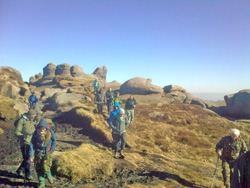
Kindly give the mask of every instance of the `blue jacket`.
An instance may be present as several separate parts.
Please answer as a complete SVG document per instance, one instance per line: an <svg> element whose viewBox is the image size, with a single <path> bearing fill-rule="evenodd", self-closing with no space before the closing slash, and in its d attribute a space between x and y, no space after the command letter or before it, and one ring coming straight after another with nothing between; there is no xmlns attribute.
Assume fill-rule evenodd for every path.
<svg viewBox="0 0 250 188"><path fill-rule="evenodd" d="M94 81L93 83L93 87L98 88L99 88L99 82L98 81Z"/></svg>
<svg viewBox="0 0 250 188"><path fill-rule="evenodd" d="M49 128L47 123L45 119L43 118L42 118L37 126L37 128L35 132L32 137L30 145L29 158L33 158L34 152L39 155L44 154L46 155L47 152L49 152L51 153L55 151L56 143L57 143L56 138L54 132L54 131ZM42 141L41 136L38 131L38 127L45 127L47 132L48 130L50 133L50 139L49 137L46 143L42 144Z"/></svg>
<svg viewBox="0 0 250 188"><path fill-rule="evenodd" d="M120 108L120 104L118 103L114 103L114 109L110 114L108 122L109 126L110 124L110 123L114 116L115 117L119 112ZM118 109L116 110L115 106L116 107L117 105ZM110 128L111 128L111 127L110 126Z"/></svg>
<svg viewBox="0 0 250 188"><path fill-rule="evenodd" d="M28 100L30 104L31 102L34 106L38 100L36 96L35 95L31 95Z"/></svg>

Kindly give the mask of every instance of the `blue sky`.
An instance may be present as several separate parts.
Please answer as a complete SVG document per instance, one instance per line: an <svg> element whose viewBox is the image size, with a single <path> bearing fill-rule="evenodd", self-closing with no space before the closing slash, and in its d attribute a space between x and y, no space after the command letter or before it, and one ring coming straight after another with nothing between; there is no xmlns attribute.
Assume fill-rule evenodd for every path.
<svg viewBox="0 0 250 188"><path fill-rule="evenodd" d="M29 77L41 72L48 63L53 62L57 64L68 63L72 65L80 65L86 73L92 73L97 67L105 65L108 69L107 81L117 80L122 83L134 77L151 78L153 84L163 87L170 84L181 86L191 93L215 93L228 94L235 93L242 89L250 88L250 0L244 0L125 0L28 0L0 0L0 66L10 66L20 71L24 80L28 81Z"/></svg>

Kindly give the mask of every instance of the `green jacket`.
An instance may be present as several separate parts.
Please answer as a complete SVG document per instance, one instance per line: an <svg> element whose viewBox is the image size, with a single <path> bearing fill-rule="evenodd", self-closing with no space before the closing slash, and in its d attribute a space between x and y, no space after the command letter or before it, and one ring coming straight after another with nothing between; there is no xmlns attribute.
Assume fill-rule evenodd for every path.
<svg viewBox="0 0 250 188"><path fill-rule="evenodd" d="M129 97L126 102L125 109L129 110L134 109L134 108L136 105L137 104L135 98L134 100L134 97L132 101Z"/></svg>
<svg viewBox="0 0 250 188"><path fill-rule="evenodd" d="M126 116L125 118L124 116L123 121L121 121L119 114L119 113L111 120L110 125L111 129L112 128L113 133L121 135L122 133L126 132L126 128L127 129L129 125L129 122Z"/></svg>
<svg viewBox="0 0 250 188"><path fill-rule="evenodd" d="M246 145L243 139L240 137L234 142L231 136L225 136L217 143L216 148L216 152L221 151L222 151L222 158L226 159L227 160L235 160L241 155L244 153L246 153L247 149Z"/></svg>
<svg viewBox="0 0 250 188"><path fill-rule="evenodd" d="M25 144L30 144L31 139L34 132L35 131L36 121L30 121L28 117L24 115L23 114L22 119L21 117L17 123L17 126L15 132L15 133L19 138L20 145L23 146Z"/></svg>
<svg viewBox="0 0 250 188"><path fill-rule="evenodd" d="M122 101L120 96L118 97L114 97L112 101L112 104L117 103L122 104Z"/></svg>

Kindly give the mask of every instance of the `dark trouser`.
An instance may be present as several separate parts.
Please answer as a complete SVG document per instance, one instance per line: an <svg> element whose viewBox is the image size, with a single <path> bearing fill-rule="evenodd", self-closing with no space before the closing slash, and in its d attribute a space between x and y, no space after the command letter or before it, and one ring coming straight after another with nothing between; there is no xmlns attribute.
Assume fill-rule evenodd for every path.
<svg viewBox="0 0 250 188"><path fill-rule="evenodd" d="M109 116L112 110L112 105L113 107L112 102L107 102L107 108Z"/></svg>
<svg viewBox="0 0 250 188"><path fill-rule="evenodd" d="M112 135L114 143L114 149L116 153L117 151L118 153L120 146L122 151L123 150L126 144L126 133L120 134L122 135L112 133Z"/></svg>
<svg viewBox="0 0 250 188"><path fill-rule="evenodd" d="M98 113L102 113L103 111L103 103L97 103L97 107Z"/></svg>
<svg viewBox="0 0 250 188"><path fill-rule="evenodd" d="M20 166L17 171L20 172L25 172L26 177L27 176L31 175L30 166L31 168L31 163L29 159L29 155L30 145L26 144L25 145L21 147L22 157L23 155L23 160Z"/></svg>

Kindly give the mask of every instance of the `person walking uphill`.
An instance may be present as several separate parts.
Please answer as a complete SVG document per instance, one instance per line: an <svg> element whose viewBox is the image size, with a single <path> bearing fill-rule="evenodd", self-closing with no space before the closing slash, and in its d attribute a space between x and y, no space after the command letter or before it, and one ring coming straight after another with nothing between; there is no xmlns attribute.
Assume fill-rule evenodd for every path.
<svg viewBox="0 0 250 188"><path fill-rule="evenodd" d="M123 158L125 157L124 152L124 150L126 142L126 129L128 128L129 124L127 117L124 117L125 112L124 109L120 108L120 110L118 114L111 120L110 126L112 129L112 134L114 141L115 150L115 154L114 156L115 158L119 158L119 152L118 154L119 148L120 144L121 146L120 153L120 157Z"/></svg>
<svg viewBox="0 0 250 188"><path fill-rule="evenodd" d="M112 102L114 94L111 88L110 87L106 93L107 106L108 114L110 114L112 109Z"/></svg>
<svg viewBox="0 0 250 188"><path fill-rule="evenodd" d="M106 96L103 92L101 88L98 93L97 91L96 97L95 95L94 101L97 105L98 114L99 113L103 113L103 104L106 103Z"/></svg>
<svg viewBox="0 0 250 188"><path fill-rule="evenodd" d="M33 159L33 155L35 155L34 160L35 167L38 177L39 184L39 188L45 188L45 184L44 180L47 176L49 183L53 184L53 180L50 168L52 165L52 158L51 154L55 151L56 143L56 138L54 132L49 128L47 123L45 119L43 118L42 118L39 123L33 136L31 140L30 147L29 158L32 163Z"/></svg>
<svg viewBox="0 0 250 188"><path fill-rule="evenodd" d="M97 77L93 83L94 91L94 93L97 93L99 89L99 84L98 79Z"/></svg>
<svg viewBox="0 0 250 188"><path fill-rule="evenodd" d="M18 120L16 128L15 133L18 137L19 142L20 144L23 160L16 172L19 176L25 176L26 179L31 180L32 178L31 172L30 167L31 169L31 164L29 160L29 156L28 156L30 148L30 142L33 134L35 130L36 122L34 119L36 115L36 111L32 109L31 109L28 111L29 112L25 114Z"/></svg>
<svg viewBox="0 0 250 188"><path fill-rule="evenodd" d="M228 188L230 187L230 182L232 178L233 171L235 160L241 155L247 151L247 149L246 145L244 141L240 136L240 131L237 129L231 129L228 136L223 137L217 144L216 147L216 152L219 158L220 157L222 161L222 173L224 181L224 185Z"/></svg>
<svg viewBox="0 0 250 188"><path fill-rule="evenodd" d="M244 154L237 159L235 163L233 177L232 175L231 188L250 188L250 151L248 151L248 152Z"/></svg>
<svg viewBox="0 0 250 188"><path fill-rule="evenodd" d="M134 120L134 108L135 108L137 103L136 102L135 98L131 95L130 98L127 99L125 106L125 108L127 112L127 116L130 123Z"/></svg>
<svg viewBox="0 0 250 188"><path fill-rule="evenodd" d="M28 99L28 100L30 104L30 108L33 109L37 110L37 104L38 100L35 94L35 92L32 92L32 94Z"/></svg>

